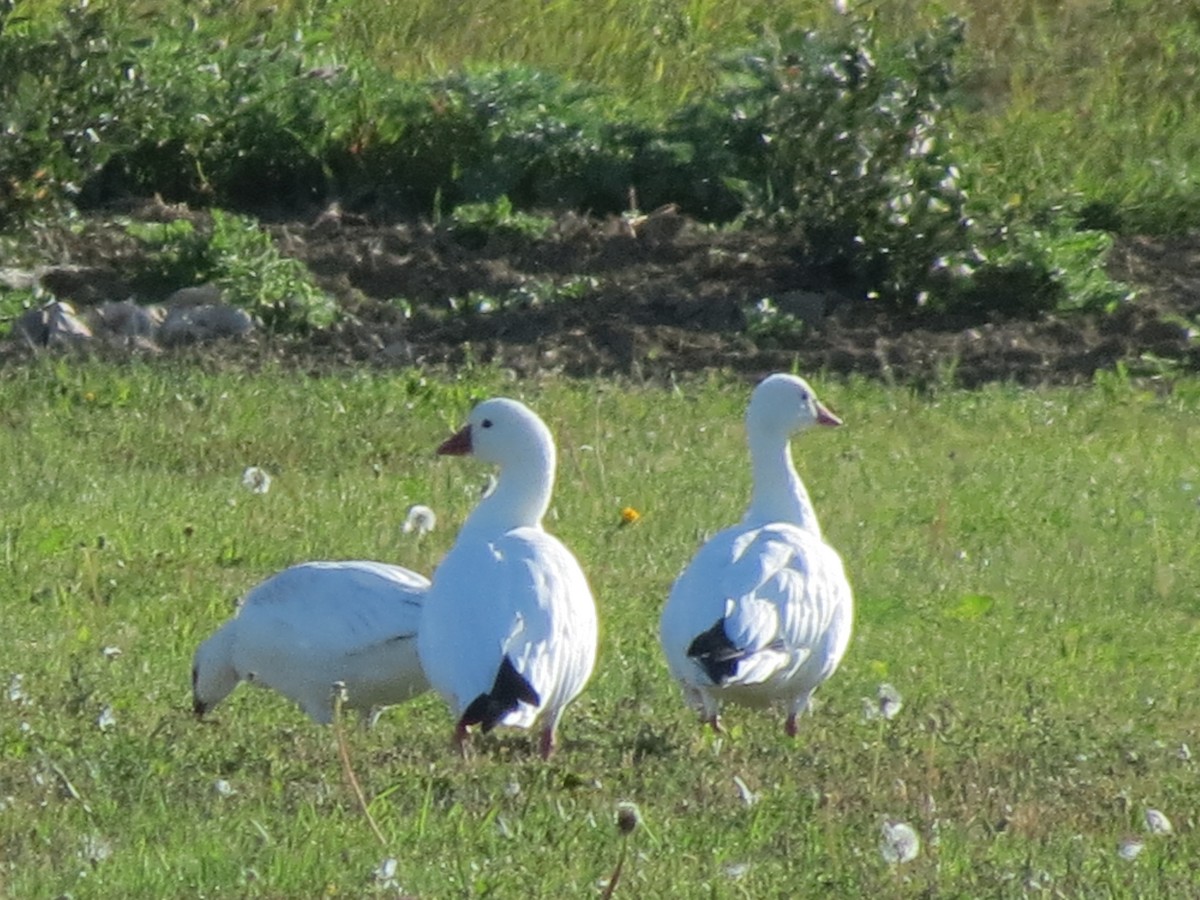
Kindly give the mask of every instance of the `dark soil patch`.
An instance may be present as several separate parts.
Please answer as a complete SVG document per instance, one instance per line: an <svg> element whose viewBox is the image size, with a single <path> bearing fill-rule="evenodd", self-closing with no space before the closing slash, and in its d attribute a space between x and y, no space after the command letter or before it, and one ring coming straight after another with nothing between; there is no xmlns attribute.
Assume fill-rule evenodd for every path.
<svg viewBox="0 0 1200 900"><path fill-rule="evenodd" d="M656 377L720 367L753 374L779 369L863 375L910 383L952 381L969 387L1000 379L1024 384L1089 382L1098 371L1124 364L1133 374L1150 375L1200 369L1200 237L1124 239L1110 261L1113 276L1136 287L1137 299L1110 313L1016 319L979 315L900 315L875 304L841 298L806 265L804 248L786 235L745 232L716 234L668 212L632 226L624 220L563 216L546 238L534 241L496 236L476 241L418 224L380 225L325 213L312 223L285 223L271 226L285 252L301 258L350 315L331 331L287 341L260 336L236 345L210 345L202 355L244 365L272 358L319 370L346 364L460 366L470 361L499 364L523 374L559 372L575 376L608 374ZM84 304L129 296L138 249L119 229L97 225L73 236L56 236L66 260L95 267L84 283L55 286L60 297ZM748 323L763 297L807 320L803 328L751 335ZM5 352L9 360L29 353L14 345ZM464 312L463 306L490 304L491 311ZM140 214L162 217L163 207Z"/></svg>

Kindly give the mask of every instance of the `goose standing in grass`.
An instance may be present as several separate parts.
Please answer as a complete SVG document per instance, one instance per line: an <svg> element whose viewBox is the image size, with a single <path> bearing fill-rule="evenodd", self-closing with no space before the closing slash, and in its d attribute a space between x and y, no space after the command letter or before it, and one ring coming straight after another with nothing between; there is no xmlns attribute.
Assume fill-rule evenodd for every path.
<svg viewBox="0 0 1200 900"><path fill-rule="evenodd" d="M814 425L837 426L842 422L819 401L804 379L779 373L763 380L754 391L746 415L746 428L753 469L753 494L743 521L722 531L704 544L673 586L661 618L660 634L670 671L681 686L686 700L714 730L720 731L719 710L723 701L749 706L785 705L787 709L786 733L796 735L798 715L805 710L815 689L834 673L847 647L852 628L853 599L839 554L824 541L810 498L794 467L789 442L792 434Z"/></svg>
<svg viewBox="0 0 1200 900"><path fill-rule="evenodd" d="M198 717L215 708L242 680L273 689L297 703L310 718L323 724L333 721L333 683L345 684L345 706L369 715L383 707L401 703L429 689L420 666L416 643L422 604L430 582L422 576L403 567L368 561L306 562L281 571L254 587L242 600L237 613L197 648L192 666L194 711Z"/></svg>
<svg viewBox="0 0 1200 900"><path fill-rule="evenodd" d="M530 409L512 399L496 398L479 403L469 416L468 424L437 448L442 455L470 455L499 467L497 485L468 516L453 547L435 571L421 621L418 646L427 678L448 704L456 720L455 740L464 752L469 728L477 724L486 733L499 724L540 730L540 750L544 759L554 751L558 722L565 708L581 692L593 669L597 645L597 618L591 590L577 560L562 543L543 529L542 521L550 502L556 469L556 449L548 428Z"/></svg>

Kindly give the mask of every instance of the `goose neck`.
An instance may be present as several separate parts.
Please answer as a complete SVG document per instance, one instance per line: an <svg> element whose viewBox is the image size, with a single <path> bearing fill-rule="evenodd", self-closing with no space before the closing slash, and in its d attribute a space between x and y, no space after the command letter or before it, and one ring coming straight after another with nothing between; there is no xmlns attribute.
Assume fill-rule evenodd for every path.
<svg viewBox="0 0 1200 900"><path fill-rule="evenodd" d="M753 474L753 494L746 521L761 524L772 522L788 522L820 536L820 527L808 493L793 463L789 442L786 435L759 435L750 435L750 446Z"/></svg>
<svg viewBox="0 0 1200 900"><path fill-rule="evenodd" d="M524 458L517 464L502 467L494 490L481 500L464 525L464 529L490 534L500 534L519 527L541 527L541 522L549 506L554 482L555 460L552 452Z"/></svg>

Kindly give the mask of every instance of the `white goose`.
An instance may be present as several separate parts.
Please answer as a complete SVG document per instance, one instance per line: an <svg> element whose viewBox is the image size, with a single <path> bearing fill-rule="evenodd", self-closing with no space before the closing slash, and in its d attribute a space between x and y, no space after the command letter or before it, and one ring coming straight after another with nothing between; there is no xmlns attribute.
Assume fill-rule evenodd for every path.
<svg viewBox="0 0 1200 900"><path fill-rule="evenodd" d="M333 721L333 683L344 682L346 692L345 706L368 714L380 708L403 702L429 689L417 657L416 638L421 608L429 583L425 577L402 567L369 561L308 562L285 569L252 588L241 601L237 613L196 649L193 666L194 713L199 717L215 707L242 681L272 688L299 705L314 721L324 724Z"/></svg>
<svg viewBox="0 0 1200 900"><path fill-rule="evenodd" d="M557 457L553 438L542 420L520 402L498 397L475 406L467 425L437 448L440 455L471 455L500 467L497 484L468 517L453 547L435 571L421 621L417 645L429 682L447 702L456 720L455 740L463 751L469 727L478 724L485 733L500 724L540 730L540 749L544 759L554 751L557 724L566 706L580 693L591 674L597 649L597 619L592 593L577 560L563 544L544 530L541 521L550 503Z"/></svg>
<svg viewBox="0 0 1200 900"><path fill-rule="evenodd" d="M797 731L797 716L806 709L815 689L833 674L846 650L852 627L853 599L839 554L824 541L809 496L794 467L789 444L791 434L813 425L837 426L843 423L818 401L804 379L779 373L764 380L754 390L745 419L753 471L753 495L742 522L722 531L704 544L673 586L661 618L660 634L670 671L681 686L686 700L718 732L720 704L727 701L749 706L786 705L788 712L785 730L793 737Z"/></svg>

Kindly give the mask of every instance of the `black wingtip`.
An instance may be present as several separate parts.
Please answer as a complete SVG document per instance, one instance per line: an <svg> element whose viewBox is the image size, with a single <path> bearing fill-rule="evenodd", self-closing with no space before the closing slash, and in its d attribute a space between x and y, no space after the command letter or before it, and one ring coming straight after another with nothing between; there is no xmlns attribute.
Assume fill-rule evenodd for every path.
<svg viewBox="0 0 1200 900"><path fill-rule="evenodd" d="M733 677L736 673L738 663L742 656L742 651L731 642L724 628L724 618L717 621L711 628L701 633L692 641L687 650L687 656L697 662L714 684L719 684Z"/></svg>
<svg viewBox="0 0 1200 900"><path fill-rule="evenodd" d="M501 663L491 690L476 697L467 707L458 723L461 729L478 723L485 734L493 729L506 714L515 709L521 701L537 706L541 702L539 694L525 677L518 672L506 655Z"/></svg>

